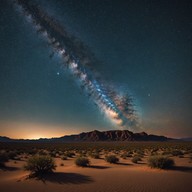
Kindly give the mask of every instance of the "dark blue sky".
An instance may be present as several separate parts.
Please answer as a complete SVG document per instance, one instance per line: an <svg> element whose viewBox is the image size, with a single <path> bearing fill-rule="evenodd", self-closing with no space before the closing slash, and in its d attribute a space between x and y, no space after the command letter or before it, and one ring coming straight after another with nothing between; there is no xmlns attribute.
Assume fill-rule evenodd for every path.
<svg viewBox="0 0 192 192"><path fill-rule="evenodd" d="M145 1L78 0L35 0L39 5L62 24L69 32L76 36L89 47L99 61L93 68L110 84L118 87L123 91L127 91L133 95L141 129L147 132L175 137L185 137L192 136L192 78L191 74L192 68L192 4L190 0L179 1L175 0ZM9 135L17 137L21 130L4 124L9 122L42 124L47 125L60 126L59 130L47 127L47 132L51 132L52 136L69 133L98 129L102 130L119 128L114 126L101 114L99 109L85 95L76 84L73 78L62 70L60 60L56 57L50 59L51 50L46 43L34 30L30 23L26 22L24 16L16 11L10 1L1 0L0 25L0 120L1 124L0 135ZM34 131L41 132L39 126L34 126ZM46 137L45 129L40 135ZM22 137L31 137L27 133Z"/></svg>

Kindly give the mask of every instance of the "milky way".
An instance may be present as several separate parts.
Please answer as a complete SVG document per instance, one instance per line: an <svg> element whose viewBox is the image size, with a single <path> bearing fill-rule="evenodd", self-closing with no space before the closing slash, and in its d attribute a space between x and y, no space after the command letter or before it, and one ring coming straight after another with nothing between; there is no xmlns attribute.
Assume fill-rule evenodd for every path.
<svg viewBox="0 0 192 192"><path fill-rule="evenodd" d="M94 67L96 65L96 61L90 51L82 42L72 35L62 26L53 18L46 13L42 8L37 5L33 4L29 1L21 0L16 0L15 3L19 11L20 11L25 15L27 20L31 23L38 33L44 37L54 52L50 55L50 58L54 56L54 54L58 55L62 61L62 65L66 70L70 72L73 77L79 82L80 86L85 92L94 102L103 113L114 123L119 126L130 127L134 125L136 121L135 111L133 105L133 99L127 93L123 94L118 91L110 85L110 86L95 72Z"/></svg>

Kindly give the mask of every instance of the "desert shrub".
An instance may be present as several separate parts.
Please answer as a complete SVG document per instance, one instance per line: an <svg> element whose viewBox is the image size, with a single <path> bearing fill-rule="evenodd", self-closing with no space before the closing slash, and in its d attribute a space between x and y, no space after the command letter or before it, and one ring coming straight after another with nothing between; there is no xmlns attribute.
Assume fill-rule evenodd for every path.
<svg viewBox="0 0 192 192"><path fill-rule="evenodd" d="M144 154L144 151L140 150L138 150L135 152L138 156L142 156L143 158Z"/></svg>
<svg viewBox="0 0 192 192"><path fill-rule="evenodd" d="M134 156L131 161L134 163L138 163L138 161L142 161L141 157L139 156Z"/></svg>
<svg viewBox="0 0 192 192"><path fill-rule="evenodd" d="M34 155L38 153L38 150L36 149L32 149L27 152L29 155Z"/></svg>
<svg viewBox="0 0 192 192"><path fill-rule="evenodd" d="M126 159L128 157L132 157L133 153L134 152L125 152L121 154L120 157L124 159Z"/></svg>
<svg viewBox="0 0 192 192"><path fill-rule="evenodd" d="M17 153L13 151L11 151L7 153L8 158L13 160L17 157Z"/></svg>
<svg viewBox="0 0 192 192"><path fill-rule="evenodd" d="M45 155L47 155L47 152L44 150L40 150L38 153L40 156Z"/></svg>
<svg viewBox="0 0 192 192"><path fill-rule="evenodd" d="M68 157L64 155L64 157L63 155L61 159L63 160L67 160L68 158Z"/></svg>
<svg viewBox="0 0 192 192"><path fill-rule="evenodd" d="M151 156L148 160L148 165L152 168L167 169L172 168L170 167L174 166L174 160L168 157L164 156Z"/></svg>
<svg viewBox="0 0 192 192"><path fill-rule="evenodd" d="M81 167L85 167L89 166L90 162L88 158L80 156L81 157L77 157L75 160L75 163L76 165Z"/></svg>
<svg viewBox="0 0 192 192"><path fill-rule="evenodd" d="M170 151L163 151L162 154L163 156L167 156L172 155L172 152Z"/></svg>
<svg viewBox="0 0 192 192"><path fill-rule="evenodd" d="M119 151L114 151L114 154L118 155L119 153Z"/></svg>
<svg viewBox="0 0 192 192"><path fill-rule="evenodd" d="M51 153L50 151L50 156L55 158L56 156L57 158L57 152L53 151Z"/></svg>
<svg viewBox="0 0 192 192"><path fill-rule="evenodd" d="M95 153L91 153L90 156L95 159L99 159L100 158L100 154L96 152Z"/></svg>
<svg viewBox="0 0 192 192"><path fill-rule="evenodd" d="M87 152L85 151L79 151L79 156L86 157L87 157Z"/></svg>
<svg viewBox="0 0 192 192"><path fill-rule="evenodd" d="M5 162L7 162L9 158L8 157L7 153L0 153L0 167L4 167L5 166Z"/></svg>
<svg viewBox="0 0 192 192"><path fill-rule="evenodd" d="M60 166L64 166L63 162L62 164L61 162Z"/></svg>
<svg viewBox="0 0 192 192"><path fill-rule="evenodd" d="M133 151L132 153L131 151L127 153L127 157L132 157L133 153Z"/></svg>
<svg viewBox="0 0 192 192"><path fill-rule="evenodd" d="M157 156L158 154L158 152L149 152L151 153L149 155L153 156Z"/></svg>
<svg viewBox="0 0 192 192"><path fill-rule="evenodd" d="M126 159L127 157L127 153L124 153L120 155L121 158Z"/></svg>
<svg viewBox="0 0 192 192"><path fill-rule="evenodd" d="M119 162L119 159L114 155L110 155L105 157L105 161L109 162L110 163L114 164Z"/></svg>
<svg viewBox="0 0 192 192"><path fill-rule="evenodd" d="M21 157L19 156L17 156L13 159L19 161L21 160Z"/></svg>
<svg viewBox="0 0 192 192"><path fill-rule="evenodd" d="M143 158L144 156L140 154L134 154L133 157L136 157L134 156L138 157Z"/></svg>
<svg viewBox="0 0 192 192"><path fill-rule="evenodd" d="M128 151L128 154L133 155L134 152L132 151Z"/></svg>
<svg viewBox="0 0 192 192"><path fill-rule="evenodd" d="M71 158L76 155L75 154L74 152L73 152L68 151L63 154L66 156Z"/></svg>
<svg viewBox="0 0 192 192"><path fill-rule="evenodd" d="M183 152L179 150L174 150L170 153L174 156L178 156L183 155Z"/></svg>
<svg viewBox="0 0 192 192"><path fill-rule="evenodd" d="M157 148L152 148L151 152L156 152L160 149Z"/></svg>
<svg viewBox="0 0 192 192"><path fill-rule="evenodd" d="M58 155L61 156L64 154L63 151L58 151Z"/></svg>
<svg viewBox="0 0 192 192"><path fill-rule="evenodd" d="M31 175L35 175L37 176L42 175L44 174L53 172L54 169L55 171L56 166L54 161L52 157L48 156L43 156L37 155L32 157L27 160L27 163L24 168L26 169L24 170L27 170L31 172Z"/></svg>

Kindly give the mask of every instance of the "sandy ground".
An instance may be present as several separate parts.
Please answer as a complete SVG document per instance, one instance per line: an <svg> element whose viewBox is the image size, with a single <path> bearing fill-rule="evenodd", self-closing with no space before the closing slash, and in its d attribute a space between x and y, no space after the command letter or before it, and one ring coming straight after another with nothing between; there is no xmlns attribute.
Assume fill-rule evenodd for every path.
<svg viewBox="0 0 192 192"><path fill-rule="evenodd" d="M28 172L24 171L22 168L26 161L17 161L17 164L12 161L7 163L8 168L5 170L0 170L0 192L35 192L33 191L41 192L61 192L65 191L70 192L86 192L90 191L95 192L156 192L192 192L192 163L189 163L189 158L174 158L176 163L176 168L173 170L161 170L149 168L146 164L146 159L143 159L142 164L134 164L128 159L126 160L120 159L120 163L115 165L106 163L103 159L90 159L92 167L86 168L77 167L74 163L74 159L70 159L63 161L59 158L56 158L57 168L54 174L48 176L44 181L33 179L25 179ZM64 167L59 165L64 162Z"/></svg>

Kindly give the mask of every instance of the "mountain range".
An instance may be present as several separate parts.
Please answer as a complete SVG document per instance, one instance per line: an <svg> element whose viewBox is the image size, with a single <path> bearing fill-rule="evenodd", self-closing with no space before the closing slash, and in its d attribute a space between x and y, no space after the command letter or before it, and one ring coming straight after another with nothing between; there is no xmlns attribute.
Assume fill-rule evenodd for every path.
<svg viewBox="0 0 192 192"><path fill-rule="evenodd" d="M101 131L95 130L93 131L87 132L83 132L79 134L72 135L68 135L56 138L50 138L30 139L12 139L8 137L4 137L0 136L0 142L90 142L109 141L166 141L173 140L172 138L168 138L164 136L160 136L156 135L148 134L144 132L138 133L134 133L130 131L126 130L117 130Z"/></svg>

